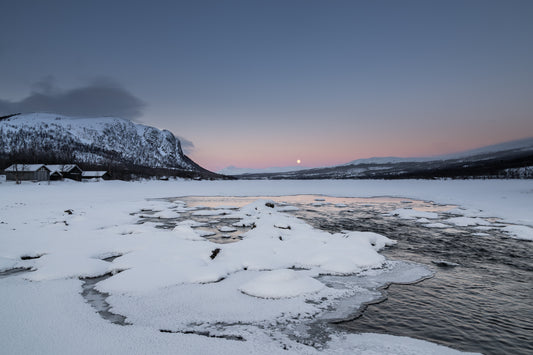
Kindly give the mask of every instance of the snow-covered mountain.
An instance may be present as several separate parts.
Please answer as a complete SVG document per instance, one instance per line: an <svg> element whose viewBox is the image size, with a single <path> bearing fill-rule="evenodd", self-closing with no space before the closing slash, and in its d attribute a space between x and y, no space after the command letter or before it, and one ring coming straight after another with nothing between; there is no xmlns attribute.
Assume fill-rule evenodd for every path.
<svg viewBox="0 0 533 355"><path fill-rule="evenodd" d="M440 177L459 178L482 177L517 178L533 178L533 138L519 140L493 145L463 152L439 156L429 157L402 158L394 157L383 157L355 160L349 163L337 166L310 169L297 171L270 173L257 173L240 175L241 178L302 179L383 179L410 178L433 178Z"/></svg>
<svg viewBox="0 0 533 355"><path fill-rule="evenodd" d="M19 160L40 159L42 163L59 162L72 162L97 166L118 165L126 167L140 167L170 169L176 169L193 172L206 171L183 154L180 142L170 131L162 130L149 126L134 123L127 119L107 117L93 118L75 118L54 114L34 113L30 114L15 115L0 120L0 155L11 160Z"/></svg>

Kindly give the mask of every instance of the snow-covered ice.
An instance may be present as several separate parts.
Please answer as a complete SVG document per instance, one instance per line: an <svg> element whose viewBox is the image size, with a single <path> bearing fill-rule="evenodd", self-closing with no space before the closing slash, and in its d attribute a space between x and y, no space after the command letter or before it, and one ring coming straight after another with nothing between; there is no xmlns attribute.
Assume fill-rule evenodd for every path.
<svg viewBox="0 0 533 355"><path fill-rule="evenodd" d="M173 219L192 209L181 202L161 199L172 196L261 196L295 194L321 194L325 196L397 196L457 205L464 209L461 216L483 221L488 217L498 217L515 224L503 228L510 235L528 239L533 221L529 208L533 203L532 183L528 181L220 181L125 182L109 181L100 183L0 184L0 270L27 268L30 272L0 278L0 339L5 353L90 353L101 352L124 353L279 353L285 346L289 353L457 353L451 349L415 339L373 334L336 334L319 349L299 343L275 329L289 326L289 322L328 318L327 312L336 309L330 318L342 316L343 300L364 302L375 295L361 287L357 278L383 275L393 265L377 252L394 241L377 234L366 232L346 232L333 234L319 230L284 212L289 206L268 207L263 199L238 209L197 209L190 213L199 217L221 216L241 219L233 227L248 226L241 241L228 244L216 244L202 237L196 221L186 220L169 229L156 228L149 218ZM81 295L81 278L105 275L110 276L96 285L97 289L110 294L107 300L115 313L125 315L130 326L115 325L100 317ZM404 209L403 215L412 218L435 219L434 213ZM414 267L410 281L424 275L424 269ZM337 284L342 281L343 287L332 287L326 279ZM145 223L139 224L141 214L149 217ZM112 261L103 260L111 256L118 256Z"/></svg>
<svg viewBox="0 0 533 355"><path fill-rule="evenodd" d="M244 293L252 296L264 298L285 298L298 296L310 293L314 293L319 291L325 287L325 285L304 273L287 269L277 270L265 272L240 287L239 290Z"/></svg>
<svg viewBox="0 0 533 355"><path fill-rule="evenodd" d="M222 232L232 232L237 231L237 229L233 227L225 226L223 226L219 228L219 231Z"/></svg>
<svg viewBox="0 0 533 355"><path fill-rule="evenodd" d="M526 226L514 225L510 225L503 228L503 230L511 236L517 239L528 240L533 241L533 228Z"/></svg>
<svg viewBox="0 0 533 355"><path fill-rule="evenodd" d="M490 225L490 222L480 218L462 217L454 217L446 220L447 223L462 227L469 226L486 226Z"/></svg>

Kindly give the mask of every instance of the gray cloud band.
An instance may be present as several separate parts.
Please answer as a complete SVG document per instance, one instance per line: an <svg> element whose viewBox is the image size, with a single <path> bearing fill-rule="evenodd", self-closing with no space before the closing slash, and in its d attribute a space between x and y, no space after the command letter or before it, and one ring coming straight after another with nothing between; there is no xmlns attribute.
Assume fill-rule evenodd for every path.
<svg viewBox="0 0 533 355"><path fill-rule="evenodd" d="M54 77L47 77L33 85L34 91L27 97L19 101L0 100L0 116L16 113L46 112L60 114L73 117L94 117L111 116L134 120L142 116L146 104L123 87L109 79L103 78L84 86L67 90L58 89L54 84ZM180 140L184 154L190 154L194 148L194 143L182 137L176 137Z"/></svg>
<svg viewBox="0 0 533 355"><path fill-rule="evenodd" d="M133 119L140 117L142 115L145 103L125 89L119 85L108 80L100 80L83 87L75 88L68 90L57 90L49 81L44 86L42 82L36 87L36 91L32 92L29 96L17 102L14 102L0 99L0 113L5 114L15 113L44 112L54 113L72 116L83 116L87 117L102 116L112 116Z"/></svg>

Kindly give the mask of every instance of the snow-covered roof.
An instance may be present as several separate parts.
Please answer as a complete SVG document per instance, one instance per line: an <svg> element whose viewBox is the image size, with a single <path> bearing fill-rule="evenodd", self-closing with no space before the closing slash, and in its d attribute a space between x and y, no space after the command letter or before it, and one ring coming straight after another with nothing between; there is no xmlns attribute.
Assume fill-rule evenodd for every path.
<svg viewBox="0 0 533 355"><path fill-rule="evenodd" d="M83 171L82 173L82 177L87 178L97 178L101 177L107 173L107 171Z"/></svg>
<svg viewBox="0 0 533 355"><path fill-rule="evenodd" d="M77 168L79 169L76 164L57 164L53 165L46 165L47 168L51 171L66 172L70 172L72 169Z"/></svg>
<svg viewBox="0 0 533 355"><path fill-rule="evenodd" d="M49 170L51 170L43 164L13 164L4 170L4 171L9 172L34 172L38 170L42 167L44 167Z"/></svg>

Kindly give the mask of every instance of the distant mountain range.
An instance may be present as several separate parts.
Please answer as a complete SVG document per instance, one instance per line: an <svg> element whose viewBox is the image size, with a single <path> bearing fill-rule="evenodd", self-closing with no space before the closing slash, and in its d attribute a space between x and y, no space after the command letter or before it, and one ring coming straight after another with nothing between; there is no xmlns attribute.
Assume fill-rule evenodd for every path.
<svg viewBox="0 0 533 355"><path fill-rule="evenodd" d="M250 171L244 174L234 175L238 178L248 179L384 179L422 178L426 179L437 178L533 178L533 137L525 139L498 144L454 154L431 157L416 157L412 158L384 157L360 159L338 166L287 171Z"/></svg>
<svg viewBox="0 0 533 355"><path fill-rule="evenodd" d="M135 123L127 119L107 117L95 118L75 118L54 114L34 113L13 115L0 118L0 165L0 169L12 163L73 163L94 169L113 170L116 175L159 176L221 177L201 167L183 154L180 142L170 131Z"/></svg>
<svg viewBox="0 0 533 355"><path fill-rule="evenodd" d="M295 171L302 170L306 170L310 168L306 167L299 166L285 167L272 167L260 169L246 168L240 168L233 166L229 166L225 168L217 171L217 173L230 176L248 174L253 174L262 173L260 174L269 173L279 173Z"/></svg>

